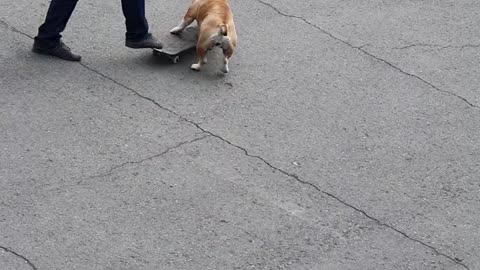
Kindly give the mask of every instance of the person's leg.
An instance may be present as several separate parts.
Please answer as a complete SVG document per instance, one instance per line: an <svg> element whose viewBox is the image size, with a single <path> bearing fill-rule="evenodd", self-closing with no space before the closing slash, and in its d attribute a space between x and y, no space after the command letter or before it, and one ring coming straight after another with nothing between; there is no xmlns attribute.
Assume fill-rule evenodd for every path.
<svg viewBox="0 0 480 270"><path fill-rule="evenodd" d="M47 13L45 22L39 27L38 35L35 37L35 41L42 45L47 46L54 46L59 44L61 37L60 33L64 30L71 15L76 5L78 0L52 0Z"/></svg>
<svg viewBox="0 0 480 270"><path fill-rule="evenodd" d="M126 46L132 48L156 48L161 49L163 45L159 41L148 32L149 28L147 20L145 17L145 0L122 0L122 7L123 13L125 17L126 23Z"/></svg>
<svg viewBox="0 0 480 270"><path fill-rule="evenodd" d="M148 33L148 27L149 29L148 23L145 17L145 0L122 0L122 7L123 13L125 17L126 23L126 39L130 40L134 40L134 41L143 39Z"/></svg>
<svg viewBox="0 0 480 270"><path fill-rule="evenodd" d="M61 33L65 28L78 0L52 0L49 7L46 17L45 22L39 27L38 34L34 39L33 51L37 53L51 55L67 60L74 61L80 61L80 56L73 54L68 47L61 42Z"/></svg>

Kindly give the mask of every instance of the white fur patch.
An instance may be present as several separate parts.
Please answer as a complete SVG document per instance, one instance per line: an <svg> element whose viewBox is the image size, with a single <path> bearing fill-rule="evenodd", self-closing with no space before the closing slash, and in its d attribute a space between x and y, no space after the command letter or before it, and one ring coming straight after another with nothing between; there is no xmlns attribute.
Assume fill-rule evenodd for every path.
<svg viewBox="0 0 480 270"><path fill-rule="evenodd" d="M225 73L229 73L228 60L225 59L223 67L221 69L222 72Z"/></svg>
<svg viewBox="0 0 480 270"><path fill-rule="evenodd" d="M201 67L201 65L199 64L193 64L191 67L192 70L199 71Z"/></svg>

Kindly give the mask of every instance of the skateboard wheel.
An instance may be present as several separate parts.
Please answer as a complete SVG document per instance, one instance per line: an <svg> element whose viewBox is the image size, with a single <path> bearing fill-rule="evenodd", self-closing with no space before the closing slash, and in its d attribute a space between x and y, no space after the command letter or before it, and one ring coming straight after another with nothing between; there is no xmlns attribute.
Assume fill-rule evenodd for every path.
<svg viewBox="0 0 480 270"><path fill-rule="evenodd" d="M178 56L173 56L175 57L171 57L173 58L171 59L174 64L175 64L179 63L180 59L180 57Z"/></svg>

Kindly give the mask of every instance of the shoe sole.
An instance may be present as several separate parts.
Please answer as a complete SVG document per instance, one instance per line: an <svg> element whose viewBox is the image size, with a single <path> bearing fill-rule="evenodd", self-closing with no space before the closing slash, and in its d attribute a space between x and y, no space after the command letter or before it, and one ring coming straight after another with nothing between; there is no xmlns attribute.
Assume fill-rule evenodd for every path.
<svg viewBox="0 0 480 270"><path fill-rule="evenodd" d="M64 60L74 62L79 62L81 61L81 57L77 58L79 59L66 58L55 55L48 52L43 51L35 48L33 48L32 51L33 52L38 54L50 56L58 58Z"/></svg>
<svg viewBox="0 0 480 270"><path fill-rule="evenodd" d="M158 46L144 46L134 45L126 43L125 46L132 49L159 49L159 50L163 48L163 44L162 44Z"/></svg>

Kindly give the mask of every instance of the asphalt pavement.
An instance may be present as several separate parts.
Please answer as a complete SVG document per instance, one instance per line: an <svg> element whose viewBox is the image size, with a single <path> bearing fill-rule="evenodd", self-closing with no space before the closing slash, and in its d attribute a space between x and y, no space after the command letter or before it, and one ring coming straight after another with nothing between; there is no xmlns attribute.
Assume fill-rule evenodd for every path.
<svg viewBox="0 0 480 270"><path fill-rule="evenodd" d="M151 50L132 50L124 47L124 21L119 0L81 0L64 34L64 42L83 57L81 64L67 62L31 53L32 40L46 13L49 1L3 0L0 4L0 237L0 270L45 270L272 269L357 270L416 269L480 269L480 23L480 1L449 1L231 0L240 43L230 63L230 74L220 73L221 52L212 50L207 67L199 73L189 70L195 54L186 54L176 66L151 54ZM147 0L147 11L152 33L163 39L179 22L190 1Z"/></svg>

